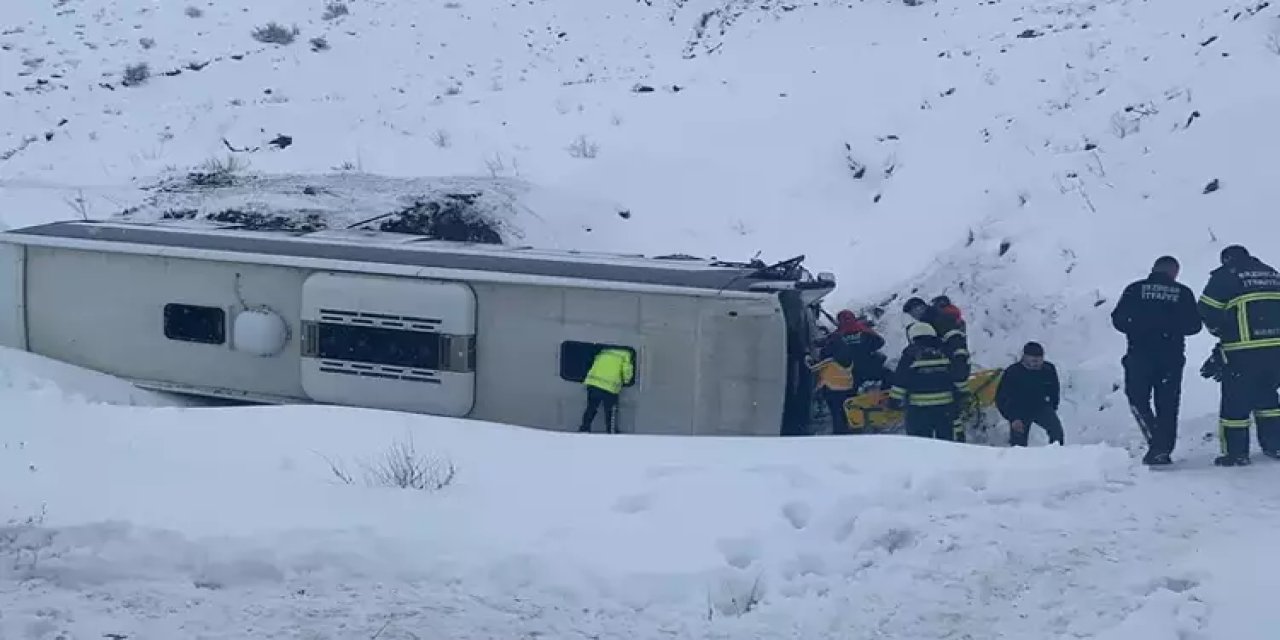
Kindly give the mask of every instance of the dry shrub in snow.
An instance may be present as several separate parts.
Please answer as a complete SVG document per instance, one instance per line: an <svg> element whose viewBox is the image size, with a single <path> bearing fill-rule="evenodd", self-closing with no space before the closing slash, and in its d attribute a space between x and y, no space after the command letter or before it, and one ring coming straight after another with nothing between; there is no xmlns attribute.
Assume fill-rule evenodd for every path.
<svg viewBox="0 0 1280 640"><path fill-rule="evenodd" d="M411 436L404 440L395 440L379 457L359 462L366 486L409 489L428 491L438 491L452 484L456 476L456 469L451 461L418 453ZM355 484L354 476L340 463L327 459L332 474L345 484Z"/></svg>
<svg viewBox="0 0 1280 640"><path fill-rule="evenodd" d="M329 50L330 46L324 37L315 37L310 40L312 50L317 52L322 51Z"/></svg>
<svg viewBox="0 0 1280 640"><path fill-rule="evenodd" d="M725 577L708 596L707 611L707 620L714 619L717 613L729 617L739 617L747 614L756 609L764 598L765 592L762 575L757 575L752 579L748 580L745 575L738 574Z"/></svg>
<svg viewBox="0 0 1280 640"><path fill-rule="evenodd" d="M52 532L43 527L47 514L46 507L42 505L40 513L19 520L11 519L0 525L0 558L7 564L11 563L11 568L16 571L36 569L42 553L52 546Z"/></svg>
<svg viewBox="0 0 1280 640"><path fill-rule="evenodd" d="M431 134L430 138L432 143L439 148L447 148L451 146L451 136L447 130L439 129Z"/></svg>
<svg viewBox="0 0 1280 640"><path fill-rule="evenodd" d="M349 14L349 9L345 3L339 2L331 2L326 7L322 19L326 20L326 21L335 19Z"/></svg>
<svg viewBox="0 0 1280 640"><path fill-rule="evenodd" d="M126 86L137 86L143 84L149 79L151 74L148 63L140 63L126 66L123 76L122 84Z"/></svg>
<svg viewBox="0 0 1280 640"><path fill-rule="evenodd" d="M184 12L187 17L194 18L198 18L203 16L203 11L197 7L193 6L187 6Z"/></svg>
<svg viewBox="0 0 1280 640"><path fill-rule="evenodd" d="M1268 50L1277 55L1280 55L1280 32L1269 34L1266 41L1266 46Z"/></svg>
<svg viewBox="0 0 1280 640"><path fill-rule="evenodd" d="M599 148L597 144L591 141L585 136L578 136L567 148L570 155L575 158L591 159L597 157Z"/></svg>
<svg viewBox="0 0 1280 640"><path fill-rule="evenodd" d="M207 160L186 175L190 185L215 187L228 186L234 184L236 176L248 168L248 162L232 156L228 156L224 159L215 157Z"/></svg>
<svg viewBox="0 0 1280 640"><path fill-rule="evenodd" d="M286 45L293 43L300 32L299 27L286 28L276 22L272 22L264 26L259 27L252 32L252 37L260 42L271 44Z"/></svg>

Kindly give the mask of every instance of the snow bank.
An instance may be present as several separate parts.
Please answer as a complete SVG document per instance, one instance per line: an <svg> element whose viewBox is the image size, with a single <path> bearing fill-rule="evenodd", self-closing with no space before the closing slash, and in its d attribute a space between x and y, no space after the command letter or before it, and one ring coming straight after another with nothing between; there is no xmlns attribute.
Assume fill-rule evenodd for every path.
<svg viewBox="0 0 1280 640"><path fill-rule="evenodd" d="M143 390L124 380L27 352L0 347L0 393L22 392L55 403L86 403L141 406L190 406L200 402L182 396Z"/></svg>
<svg viewBox="0 0 1280 640"><path fill-rule="evenodd" d="M1092 496L1106 497L1132 483L1134 470L1125 452L1100 446L1003 451L891 437L798 440L590 437L378 412L304 407L213 409L128 409L44 404L11 392L5 399L11 420L0 440L0 484L17 503L13 518L46 510L44 519L0 536L0 607L0 631L23 629L44 620L53 632L158 637L193 624L220 638L233 636L236 622L218 618L219 608L253 600L258 608L249 618L270 637L308 610L317 611L307 627L323 634L344 620L369 637L388 617L422 637L513 637L534 631L557 637L625 637L656 637L664 628L694 635L747 632L756 637L782 637L792 628L807 634L872 618L898 636L938 632L943 616L899 619L887 597L923 580L940 584L915 596L929 612L964 607L968 598L1037 578L1039 546L1068 523ZM412 437L417 450L455 465L457 477L441 491L422 492L339 482L330 465L350 470L382 454L392 441ZM1025 554L1026 565L1009 569L995 541ZM431 619L433 608L459 606L458 618ZM359 592L367 617L342 593ZM408 592L434 594L407 601Z"/></svg>
<svg viewBox="0 0 1280 640"><path fill-rule="evenodd" d="M317 637L423 637L486 638L532 634L568 638L837 637L852 629L874 629L888 637L1123 637L1158 640L1224 623L1215 604L1251 578L1200 560L1208 545L1221 544L1222 521L1263 526L1254 507L1217 502L1223 488L1196 468L1149 483L1123 450L1100 445L1014 449L983 448L892 436L794 439L585 436L373 411L311 407L200 409L53 406L12 391L3 397L12 418L0 441L0 481L17 523L0 530L0 633L40 628L44 637L113 633L146 638L201 631L203 638L239 638L248 624L259 637L283 637L303 630ZM422 455L457 470L450 483L436 491L406 490L360 482L361 462L377 461L393 442L410 440ZM1258 466L1235 480L1255 483L1274 471ZM352 484L338 480L334 468L356 477Z"/></svg>

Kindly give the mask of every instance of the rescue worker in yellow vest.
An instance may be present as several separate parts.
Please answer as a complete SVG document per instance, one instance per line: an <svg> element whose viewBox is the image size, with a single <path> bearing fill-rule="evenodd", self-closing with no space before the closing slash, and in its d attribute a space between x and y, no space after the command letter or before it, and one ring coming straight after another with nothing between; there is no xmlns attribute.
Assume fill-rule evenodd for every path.
<svg viewBox="0 0 1280 640"><path fill-rule="evenodd" d="M844 435L852 432L844 406L844 402L855 394L854 385L854 377L851 360L842 361L841 354L829 354L825 348L821 356L826 356L822 360L810 363L810 370L816 374L818 391L825 401L831 414L833 435Z"/></svg>
<svg viewBox="0 0 1280 640"><path fill-rule="evenodd" d="M1198 304L1205 327L1220 341L1215 353L1222 370L1209 374L1220 379L1221 389L1219 432L1222 454L1214 460L1217 466L1241 466L1250 464L1249 430L1251 413L1256 426L1258 442L1264 454L1273 458L1280 458L1280 395L1276 392L1280 383L1280 273L1250 254L1243 246L1233 245L1225 248L1220 255L1222 266L1212 272Z"/></svg>
<svg viewBox="0 0 1280 640"><path fill-rule="evenodd" d="M587 391L587 404L579 431L589 433L598 411L603 404L605 412L606 433L617 433L617 408L620 394L623 387L632 383L634 379L634 366L631 350L617 348L605 348L597 354L584 381Z"/></svg>
<svg viewBox="0 0 1280 640"><path fill-rule="evenodd" d="M917 321L909 326L907 331L910 343L904 350L893 379L894 385L889 395L889 406L896 410L905 408L905 425L908 435L954 441L954 423L957 407L957 394L952 361L947 355L934 327L929 322Z"/></svg>

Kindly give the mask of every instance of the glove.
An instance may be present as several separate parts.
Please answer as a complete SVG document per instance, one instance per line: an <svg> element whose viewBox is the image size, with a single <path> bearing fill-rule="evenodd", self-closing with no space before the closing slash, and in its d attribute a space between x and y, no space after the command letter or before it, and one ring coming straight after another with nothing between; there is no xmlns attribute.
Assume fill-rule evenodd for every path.
<svg viewBox="0 0 1280 640"><path fill-rule="evenodd" d="M1217 382L1221 382L1225 370L1220 347L1215 347L1212 353L1205 361L1200 368L1199 372L1202 377L1207 379L1211 378Z"/></svg>

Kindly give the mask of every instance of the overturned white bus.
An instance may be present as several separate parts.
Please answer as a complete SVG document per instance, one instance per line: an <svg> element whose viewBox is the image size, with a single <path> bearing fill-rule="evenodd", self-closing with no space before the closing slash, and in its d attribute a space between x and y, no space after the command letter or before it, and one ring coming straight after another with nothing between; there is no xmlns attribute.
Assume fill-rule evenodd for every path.
<svg viewBox="0 0 1280 640"><path fill-rule="evenodd" d="M308 232L245 230L233 225L191 221L123 222L68 221L0 232L0 343L118 376L146 388L264 403L325 403L462 417L557 430L576 430L585 403L582 381L595 353L604 346L623 347L635 354L636 380L623 392L619 412L621 432L654 434L789 435L807 431L813 387L803 360L815 329L815 304L835 286L831 276L812 277L797 258L773 265L599 254L430 240L416 235L346 230Z"/></svg>

